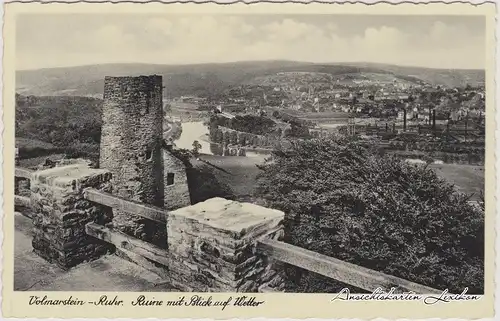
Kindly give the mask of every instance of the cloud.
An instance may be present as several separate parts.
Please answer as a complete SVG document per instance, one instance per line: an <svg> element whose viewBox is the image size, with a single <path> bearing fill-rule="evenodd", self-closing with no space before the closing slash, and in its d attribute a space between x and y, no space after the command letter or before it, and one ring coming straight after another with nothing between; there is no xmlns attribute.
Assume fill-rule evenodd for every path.
<svg viewBox="0 0 500 321"><path fill-rule="evenodd" d="M408 35L404 34L397 29L391 27L383 26L379 28L367 28L364 33L364 37L360 39L360 43L357 44L362 48L373 49L378 48L379 50L392 49L397 49L406 46L406 42Z"/></svg>
<svg viewBox="0 0 500 321"><path fill-rule="evenodd" d="M145 29L153 33L158 33L166 35L171 35L172 33L174 24L169 19L161 18L153 18L148 20L147 24L145 25Z"/></svg>
<svg viewBox="0 0 500 321"><path fill-rule="evenodd" d="M297 22L291 19L284 19L284 20L271 23L262 27L263 31L268 35L268 39L286 42L293 41L300 41L311 36L313 34L320 33L321 31L318 27L308 24L300 22Z"/></svg>
<svg viewBox="0 0 500 321"><path fill-rule="evenodd" d="M429 33L429 38L436 41L439 41L446 38L451 32L452 30L447 25L440 21L436 21L432 26Z"/></svg>
<svg viewBox="0 0 500 321"><path fill-rule="evenodd" d="M136 62L165 64L219 62L274 59L297 60L316 62L374 62L448 68L484 68L485 48L484 33L470 32L466 23L446 23L438 19L423 28L391 23L390 16L383 25L364 23L362 18L354 19L350 25L339 23L333 19L318 21L301 19L296 16L284 17L275 16L257 17L219 15L215 16L192 15L188 16L167 16L103 19L91 21L92 17L68 22L68 18L27 21L27 25L19 31L18 64L21 68L51 67L60 64L76 65L83 64L119 62ZM361 30L353 34L354 29Z"/></svg>

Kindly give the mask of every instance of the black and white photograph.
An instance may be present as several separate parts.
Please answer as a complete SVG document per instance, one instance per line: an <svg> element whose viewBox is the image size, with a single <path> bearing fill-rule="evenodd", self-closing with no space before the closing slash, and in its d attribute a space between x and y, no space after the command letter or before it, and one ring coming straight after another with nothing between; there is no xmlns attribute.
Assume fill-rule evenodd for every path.
<svg viewBox="0 0 500 321"><path fill-rule="evenodd" d="M310 14L298 13L129 13L18 13L15 23L15 92L4 93L15 96L15 160L14 209L14 236L13 291L45 294L30 294L30 305L51 305L50 293L60 291L142 292L135 305L154 305L149 292L187 292L180 305L195 292L288 293L344 295L461 294L479 298L485 294L485 214L488 176L494 177L494 168L487 168L486 138L489 97L487 90L487 20L484 15L448 14ZM233 305L258 307L258 297L240 296ZM95 298L102 304L117 304L111 295Z"/></svg>

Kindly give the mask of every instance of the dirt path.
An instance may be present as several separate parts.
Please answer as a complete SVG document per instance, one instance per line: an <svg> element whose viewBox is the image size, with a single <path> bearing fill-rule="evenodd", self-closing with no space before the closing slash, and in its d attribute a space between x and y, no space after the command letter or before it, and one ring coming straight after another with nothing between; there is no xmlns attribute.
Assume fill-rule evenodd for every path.
<svg viewBox="0 0 500 321"><path fill-rule="evenodd" d="M155 286L162 281L158 276L138 266L113 255L109 255L92 262L82 264L67 271L47 262L32 252L31 242L32 236L31 220L19 213L15 213L14 276L14 290L19 291L123 291L151 292L171 291L170 287L163 285Z"/></svg>

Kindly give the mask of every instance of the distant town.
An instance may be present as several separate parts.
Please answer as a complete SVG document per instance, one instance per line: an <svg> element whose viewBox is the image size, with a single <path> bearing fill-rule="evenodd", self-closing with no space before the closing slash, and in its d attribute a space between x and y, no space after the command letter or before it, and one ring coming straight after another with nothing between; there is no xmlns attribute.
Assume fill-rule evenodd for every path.
<svg viewBox="0 0 500 321"><path fill-rule="evenodd" d="M385 149L409 158L433 157L436 162L478 164L484 162L485 104L485 89L483 85L448 88L443 86L427 84L409 75L403 79L390 74L363 73L359 74L335 75L313 72L279 72L274 75L257 78L251 82L228 89L223 93L212 97L186 96L173 97L165 102L167 111L177 120L193 117L207 111L212 119L210 137L213 142L240 147L257 148L270 148L289 137L304 138L326 136L337 133L355 136L371 145L376 144ZM227 137L217 133L215 127L225 128L242 134L253 135L251 140L232 138L226 129ZM251 123L265 121L268 126L264 129ZM241 118L242 122L234 121L234 117Z"/></svg>

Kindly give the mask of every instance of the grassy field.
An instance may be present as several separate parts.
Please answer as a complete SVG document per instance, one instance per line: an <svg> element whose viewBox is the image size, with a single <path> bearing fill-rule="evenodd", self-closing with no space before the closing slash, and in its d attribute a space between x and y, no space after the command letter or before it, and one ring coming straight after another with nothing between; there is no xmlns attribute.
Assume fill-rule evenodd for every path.
<svg viewBox="0 0 500 321"><path fill-rule="evenodd" d="M484 182L485 178L484 171L484 166L453 164L433 164L429 166L434 169L437 174L451 183L455 185L458 191L469 194L474 194L471 200L478 200L480 196L481 191L484 190Z"/></svg>
<svg viewBox="0 0 500 321"><path fill-rule="evenodd" d="M256 185L256 177L259 171L256 165L263 163L265 156L260 157L229 157L209 155L202 155L200 159L212 165L214 174L220 182L230 187L236 198L240 200L252 200L252 196ZM471 200L479 200L481 191L484 190L484 166L463 165L453 164L433 164L429 166L434 169L439 176L456 186L457 191L469 194L473 194Z"/></svg>
<svg viewBox="0 0 500 321"><path fill-rule="evenodd" d="M230 187L235 198L241 201L254 201L253 195L256 184L256 177L259 172L259 170L256 165L263 163L265 156L248 157L230 156L203 155L199 157L202 160L192 164L197 167L208 163L213 170L213 172L219 182Z"/></svg>

